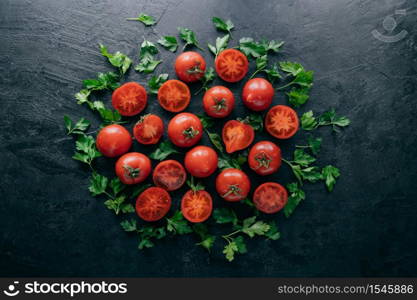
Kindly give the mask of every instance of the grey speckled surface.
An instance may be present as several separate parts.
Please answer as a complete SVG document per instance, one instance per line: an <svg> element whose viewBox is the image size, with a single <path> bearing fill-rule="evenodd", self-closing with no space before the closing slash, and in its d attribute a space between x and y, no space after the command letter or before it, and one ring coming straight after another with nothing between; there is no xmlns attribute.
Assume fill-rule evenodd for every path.
<svg viewBox="0 0 417 300"><path fill-rule="evenodd" d="M417 184L416 180L417 162L416 116L417 108L417 45L416 22L417 5L414 0L374 0L190 1L104 1L2 0L0 4L0 145L1 149L0 252L0 276L23 276L417 276ZM203 45L214 40L217 34L210 21L214 15L232 19L236 26L235 39L245 36L272 38L286 41L284 52L273 59L297 60L316 73L316 78L311 100L300 112L311 109L320 112L332 107L352 120L352 126L336 136L327 127L316 131L324 140L320 164L333 163L342 169L342 175L332 195L327 193L321 184L306 186L307 199L289 220L279 216L282 239L276 242L250 241L248 254L229 264L219 255L208 256L203 250L194 246L195 241L191 236L165 241L150 251L137 252L135 238L122 232L118 224L121 220L103 207L102 200L93 199L87 191L88 173L80 164L72 160L73 141L64 135L62 117L65 113L75 119L84 116L98 124L98 118L85 108L75 104L73 94L80 89L81 80L111 69L98 52L97 43L102 41L111 51L120 50L137 59L138 45L144 37L156 42L158 34L176 34L176 26L185 26L194 30ZM403 29L408 31L406 38L396 43L384 43L372 37L371 31L375 28L384 33L382 22L385 17L394 13L395 9L407 9L407 16L395 16L399 24L394 34ZM126 22L124 18L134 16L141 11L155 16L160 20L154 31L134 22ZM175 55L161 49L161 57L165 62L156 70L173 74L172 64ZM299 133L293 140L279 143L285 156L289 157L293 144L305 141L305 134ZM146 110L158 112L166 118L170 116L159 108L152 97ZM284 182L290 181L289 170L283 167L275 179ZM129 79L145 83L147 78L130 70ZM111 172L112 161L100 160L100 170ZM200 96L194 99L189 111L201 111ZM274 98L274 103L284 103L285 99L281 93ZM238 97L242 83L231 86ZM210 55L207 50L204 54L211 66ZM235 114L245 114L245 109L239 108ZM183 190L173 195L177 202Z"/></svg>

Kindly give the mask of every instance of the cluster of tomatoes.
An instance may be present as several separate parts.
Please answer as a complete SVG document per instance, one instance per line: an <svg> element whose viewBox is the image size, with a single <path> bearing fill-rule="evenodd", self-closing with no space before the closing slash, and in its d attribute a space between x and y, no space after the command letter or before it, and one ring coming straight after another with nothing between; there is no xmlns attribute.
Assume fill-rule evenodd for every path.
<svg viewBox="0 0 417 300"><path fill-rule="evenodd" d="M175 63L175 70L179 80L169 80L162 84L158 91L158 103L167 111L178 113L168 123L168 138L178 147L194 147L186 153L183 166L180 162L173 160L162 161L154 168L152 176L155 187L148 188L139 195L136 201L136 211L139 217L146 221L156 221L164 217L171 207L171 198L168 192L179 189L185 182L187 177L186 170L193 176L200 178L208 177L216 171L218 163L218 155L215 150L206 146L195 146L200 140L204 129L199 118L191 113L179 113L187 107L191 98L190 90L184 82L194 82L203 78L206 68L206 62L200 54L190 51L178 56ZM135 152L127 153L133 144L131 134L123 126L114 124L102 128L98 134L96 144L99 151L106 157L121 157L116 161L115 171L121 182L128 185L142 182L152 173L151 160L146 155ZM112 105L122 116L133 116L141 113L147 103L147 94L145 88L136 82L128 82L115 90L112 96ZM245 199L250 191L250 180L244 172L238 169L229 168L222 171L216 178L216 189L219 195L227 201L239 201ZM261 141L252 146L249 152L248 161L250 168L260 175L269 175L277 171L281 164L281 151L277 145L269 141ZM294 135L298 129L299 123L296 112L288 106L278 104L269 110L265 119L265 128L273 136L279 139L286 139ZM248 61L245 55L236 49L226 49L219 54L215 61L216 71L221 79L228 82L236 82L244 78L248 70ZM208 219L212 211L212 197L207 191L191 189L182 197L181 210L185 218L191 222L202 222ZM288 196L286 189L278 183L268 182L257 187L252 198L255 206L264 213L276 213L285 206ZM243 88L242 97L243 102L250 110L263 111L270 107L274 94L274 89L268 81L262 78L255 78L248 81ZM203 98L204 111L213 118L224 118L232 112L235 104L234 94L226 87L216 86L207 90ZM243 121L229 120L223 127L222 138L229 154L249 147L254 139L254 128ZM164 133L164 125L162 119L154 114L148 114L141 117L134 127L133 134L136 140L143 145L157 144Z"/></svg>

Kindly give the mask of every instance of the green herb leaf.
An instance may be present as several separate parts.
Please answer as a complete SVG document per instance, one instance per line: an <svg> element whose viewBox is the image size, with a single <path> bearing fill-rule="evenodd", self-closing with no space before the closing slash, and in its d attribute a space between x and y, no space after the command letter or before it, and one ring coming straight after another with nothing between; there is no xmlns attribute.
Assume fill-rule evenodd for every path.
<svg viewBox="0 0 417 300"><path fill-rule="evenodd" d="M281 79L282 77L279 72L278 66L279 65L275 64L269 69L264 69L263 72L267 74L267 77L269 81L273 84L276 80Z"/></svg>
<svg viewBox="0 0 417 300"><path fill-rule="evenodd" d="M267 52L270 51L277 53L279 52L284 44L284 42L282 41L270 40L272 41L262 40L260 43L264 46Z"/></svg>
<svg viewBox="0 0 417 300"><path fill-rule="evenodd" d="M232 243L229 243L225 246L223 252L221 253L225 254L226 259L230 262L234 260L234 256L236 251L237 253L239 249L238 248L235 242L230 242Z"/></svg>
<svg viewBox="0 0 417 300"><path fill-rule="evenodd" d="M307 138L308 144L313 154L316 155L319 153L321 147L322 139L323 138L315 138L311 136L308 136Z"/></svg>
<svg viewBox="0 0 417 300"><path fill-rule="evenodd" d="M303 179L313 183L319 181L320 179L321 181L323 177L318 167L312 166L314 167L310 167L302 169L301 170L301 175Z"/></svg>
<svg viewBox="0 0 417 300"><path fill-rule="evenodd" d="M167 230L172 233L181 235L190 233L193 231L188 222L183 216L181 211L176 211L172 217L170 218L166 218L167 222Z"/></svg>
<svg viewBox="0 0 417 300"><path fill-rule="evenodd" d="M237 237L233 239L234 244L235 243L237 247L237 251L241 254L247 253L247 249L245 241L243 237L244 236L237 236Z"/></svg>
<svg viewBox="0 0 417 300"><path fill-rule="evenodd" d="M309 111L304 113L301 118L301 126L304 130L308 130L309 131L314 129L317 128L318 124L318 123L311 110Z"/></svg>
<svg viewBox="0 0 417 300"><path fill-rule="evenodd" d="M224 224L231 223L234 225L236 225L238 223L238 219L235 212L232 209L228 208L218 208L213 211L213 216L217 224Z"/></svg>
<svg viewBox="0 0 417 300"><path fill-rule="evenodd" d="M207 134L211 142L215 147L218 151L223 152L224 150L222 143L222 140L219 134L215 133L212 133L208 131L206 131Z"/></svg>
<svg viewBox="0 0 417 300"><path fill-rule="evenodd" d="M135 70L139 72L148 73L149 73L153 72L158 65L163 61L159 60L155 60L154 57L158 52L158 50L154 43L151 42L147 40L144 40L141 45L140 47L140 51L139 56L140 60L139 64L135 66Z"/></svg>
<svg viewBox="0 0 417 300"><path fill-rule="evenodd" d="M214 80L215 76L214 70L212 67L208 67L204 75L200 80L202 83L202 87L194 94L196 95L203 90L208 90L208 84Z"/></svg>
<svg viewBox="0 0 417 300"><path fill-rule="evenodd" d="M342 116L337 116L335 110L333 109L331 110L326 112L321 115L318 119L318 126L322 126L331 125L333 126L333 130L338 131L336 126L342 127L346 127L350 124L350 120L346 117Z"/></svg>
<svg viewBox="0 0 417 300"><path fill-rule="evenodd" d="M294 152L294 163L298 164L302 166L307 166L316 161L316 158L308 154L302 149L296 149Z"/></svg>
<svg viewBox="0 0 417 300"><path fill-rule="evenodd" d="M278 228L275 221L270 221L268 224L270 227L268 231L264 233L266 234L265 235L268 239L273 240L278 240L280 237L280 231L279 233Z"/></svg>
<svg viewBox="0 0 417 300"><path fill-rule="evenodd" d="M172 36L162 36L157 42L161 45L168 50L175 53L178 47L178 43L176 37Z"/></svg>
<svg viewBox="0 0 417 300"><path fill-rule="evenodd" d="M154 17L148 15L143 13L142 13L136 18L127 18L127 20L132 21L137 21L141 22L146 26L151 26L155 24L156 24L156 19L155 21Z"/></svg>
<svg viewBox="0 0 417 300"><path fill-rule="evenodd" d="M292 75L292 76L296 77L299 73L304 71L304 67L301 64L293 62L285 61L287 62L281 62L279 63L281 70Z"/></svg>
<svg viewBox="0 0 417 300"><path fill-rule="evenodd" d="M109 185L111 189L114 196L117 196L125 187L125 186L120 180L117 176L110 181L110 185Z"/></svg>
<svg viewBox="0 0 417 300"><path fill-rule="evenodd" d="M132 232L137 231L137 221L133 219L129 220L125 220L120 223L120 224L124 231L128 232Z"/></svg>
<svg viewBox="0 0 417 300"><path fill-rule="evenodd" d="M108 178L95 172L93 172L91 177L90 180L90 184L89 188L88 188L92 195L95 196L105 193L109 182Z"/></svg>
<svg viewBox="0 0 417 300"><path fill-rule="evenodd" d="M143 184L141 185L135 185L132 190L131 193L131 198L135 198L145 190L151 186L150 184Z"/></svg>
<svg viewBox="0 0 417 300"><path fill-rule="evenodd" d="M213 17L212 20L217 30L228 32L231 36L231 31L234 27L234 24L229 20L224 21L224 20L218 17Z"/></svg>
<svg viewBox="0 0 417 300"><path fill-rule="evenodd" d="M322 174L323 178L325 181L326 186L329 192L331 192L333 189L336 182L336 180L340 175L340 170L337 168L331 165L328 165L322 169Z"/></svg>
<svg viewBox="0 0 417 300"><path fill-rule="evenodd" d="M64 115L64 121L67 131L67 135L74 134L83 134L90 125L90 122L87 120L83 118L82 118L74 125L73 121L66 115Z"/></svg>
<svg viewBox="0 0 417 300"><path fill-rule="evenodd" d="M79 92L75 94L76 101L77 99L77 104L81 105L82 104L86 103L90 103L89 98L88 100L89 95L90 97L91 91L87 89L83 89Z"/></svg>
<svg viewBox="0 0 417 300"><path fill-rule="evenodd" d="M169 75L165 73L161 74L157 75L159 76L152 76L148 82L149 92L149 93L153 94L157 94L159 89L163 83L167 81Z"/></svg>
<svg viewBox="0 0 417 300"><path fill-rule="evenodd" d="M230 40L230 35L228 34L222 37L217 37L216 40L215 46L208 44L208 47L211 52L217 57L218 54L227 48L229 40Z"/></svg>
<svg viewBox="0 0 417 300"><path fill-rule="evenodd" d="M150 158L161 161L165 159L170 155L176 153L181 153L176 150L171 142L167 140L166 140L162 142L161 142L156 150L149 155Z"/></svg>
<svg viewBox="0 0 417 300"><path fill-rule="evenodd" d="M120 207L120 211L123 213L134 213L135 211L135 209L132 204L128 203L130 204L123 203Z"/></svg>
<svg viewBox="0 0 417 300"><path fill-rule="evenodd" d="M288 184L287 183L287 187L289 194L288 200L283 210L284 214L287 218L291 216L296 208L302 200L305 200L305 194L303 190L301 190L296 182Z"/></svg>
<svg viewBox="0 0 417 300"><path fill-rule="evenodd" d="M307 88L292 88L290 92L286 93L287 94L289 98L288 100L291 105L297 108L304 104L308 101L309 97L309 92L311 91Z"/></svg>
<svg viewBox="0 0 417 300"><path fill-rule="evenodd" d="M239 39L239 50L241 51L248 57L253 56L251 57L256 58L262 56L266 54L266 50L264 46L256 42L251 38L247 37L246 37Z"/></svg>
<svg viewBox="0 0 417 300"><path fill-rule="evenodd" d="M256 216L255 216L243 220L243 223L242 232L246 234L250 237L254 237L256 235L265 235L265 233L269 231L270 227L266 222L260 221L255 222L256 218Z"/></svg>
<svg viewBox="0 0 417 300"><path fill-rule="evenodd" d="M207 117L209 116L201 115L197 115L199 118L203 126L203 128L207 130L208 129L212 127L213 127L214 123L214 122L213 118Z"/></svg>
<svg viewBox="0 0 417 300"><path fill-rule="evenodd" d="M146 74L152 73L155 69L162 61L163 60L157 60L145 58L147 59L141 59L140 63L135 66L135 70L139 72L142 72Z"/></svg>
<svg viewBox="0 0 417 300"><path fill-rule="evenodd" d="M216 237L212 235L208 234L208 229L206 225L201 223L196 223L198 224L194 224L192 228L194 232L200 236L201 240L202 241L196 244L197 245L204 247L209 253L215 241Z"/></svg>
<svg viewBox="0 0 417 300"><path fill-rule="evenodd" d="M114 199L110 199L105 201L104 204L108 209L114 211L114 212L117 216L121 211L123 212L125 212L121 210L122 206L123 205L125 200L125 196L123 195L119 196Z"/></svg>
<svg viewBox="0 0 417 300"><path fill-rule="evenodd" d="M100 49L100 51L103 56L107 57L109 62L115 67L119 68L121 74L125 74L127 70L128 70L132 63L132 60L126 55L118 51L117 52L113 54L109 53L107 49L104 45L100 44L99 43Z"/></svg>
<svg viewBox="0 0 417 300"><path fill-rule="evenodd" d="M73 159L78 160L87 164L91 165L92 161L96 158L101 156L101 153L96 149L94 137L83 135L79 135L79 136L76 142L76 149L80 152L76 152L73 157Z"/></svg>
<svg viewBox="0 0 417 300"><path fill-rule="evenodd" d="M203 49L199 47L199 44L196 37L195 33L191 30L187 28L179 27L178 28L179 34L181 39L185 42L185 45L183 46L183 50L188 46L194 46L198 48L203 51L205 51Z"/></svg>
<svg viewBox="0 0 417 300"><path fill-rule="evenodd" d="M113 90L120 86L119 85L118 81L119 79L119 75L113 72L108 72L106 73L98 73L98 78L96 79L89 79L83 80L83 84L86 89L88 90L92 90L92 91L108 89ZM81 95L76 94L76 97ZM84 93L83 97L86 93Z"/></svg>

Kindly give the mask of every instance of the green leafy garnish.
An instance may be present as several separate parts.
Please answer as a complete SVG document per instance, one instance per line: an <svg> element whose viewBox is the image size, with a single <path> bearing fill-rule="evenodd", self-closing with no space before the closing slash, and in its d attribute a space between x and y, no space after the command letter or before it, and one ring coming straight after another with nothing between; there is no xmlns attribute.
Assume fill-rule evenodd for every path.
<svg viewBox="0 0 417 300"><path fill-rule="evenodd" d="M198 245L204 248L208 251L210 252L211 249L214 243L216 238L215 236L208 233L208 229L206 225L202 223L197 223L192 226L193 231L200 237L201 241L195 245Z"/></svg>
<svg viewBox="0 0 417 300"><path fill-rule="evenodd" d="M255 72L251 75L249 79L251 79L257 74L260 72L262 72L266 69L268 61L267 55L263 55L256 58L256 68Z"/></svg>
<svg viewBox="0 0 417 300"><path fill-rule="evenodd" d="M114 211L114 212L117 216L120 212L125 213L131 213L135 212L133 205L129 203L125 203L126 197L122 195L115 198L106 200L104 203L106 207L110 210Z"/></svg>
<svg viewBox="0 0 417 300"><path fill-rule="evenodd" d="M79 135L77 141L76 140L76 145L77 153L76 151L72 158L87 164L92 168L92 163L95 158L102 156L100 152L96 149L95 141L93 137L91 136L83 135Z"/></svg>
<svg viewBox="0 0 417 300"><path fill-rule="evenodd" d="M269 230L265 232L265 235L268 239L273 240L278 240L280 237L280 231L279 233L278 228L275 221L271 221L267 224L270 226Z"/></svg>
<svg viewBox="0 0 417 300"><path fill-rule="evenodd" d="M322 169L322 175L325 181L326 186L329 192L331 192L333 189L336 182L336 180L340 175L340 170L337 168L331 165L328 165Z"/></svg>
<svg viewBox="0 0 417 300"><path fill-rule="evenodd" d="M95 91L108 89L113 90L119 87L119 75L113 72L109 72L105 73L98 73L98 75L97 79L87 79L83 80L83 84L85 88L86 89L90 91ZM83 93L86 94L85 90Z"/></svg>
<svg viewBox="0 0 417 300"><path fill-rule="evenodd" d="M234 27L234 24L229 20L224 21L224 20L218 17L213 17L212 20L217 30L223 31L228 33L231 37L232 35L231 31Z"/></svg>
<svg viewBox="0 0 417 300"><path fill-rule="evenodd" d="M179 34L181 39L185 42L185 45L183 46L183 50L188 46L194 46L203 51L205 51L200 47L195 34L192 30L186 28L180 27L178 27Z"/></svg>
<svg viewBox="0 0 417 300"><path fill-rule="evenodd" d="M90 126L90 122L87 120L83 118L82 118L77 122L74 125L74 122L66 115L64 115L64 121L67 131L67 135L76 134L84 134L84 133L88 128Z"/></svg>
<svg viewBox="0 0 417 300"><path fill-rule="evenodd" d="M307 138L308 145L303 146L297 145L295 146L298 148L303 148L310 149L311 152L315 155L317 155L319 152L321 147L322 139L323 138L315 138L310 135Z"/></svg>
<svg viewBox="0 0 417 300"><path fill-rule="evenodd" d="M161 161L165 159L170 155L176 153L180 153L180 152L176 150L171 142L167 140L161 142L156 150L149 155L150 158Z"/></svg>
<svg viewBox="0 0 417 300"><path fill-rule="evenodd" d="M152 76L148 82L149 93L152 94L157 94L159 89L163 83L167 81L169 75L166 73L162 73L164 74L160 74L157 76Z"/></svg>
<svg viewBox="0 0 417 300"><path fill-rule="evenodd" d="M146 73L144 74L152 73L155 69L162 61L163 60L155 60L154 55L158 54L158 50L154 43L150 42L151 41L144 40L141 45L140 50L139 57L140 61L138 65L134 66L136 71Z"/></svg>
<svg viewBox="0 0 417 300"><path fill-rule="evenodd" d="M137 21L141 22L146 26L151 26L155 24L156 24L156 19L155 21L154 17L148 15L143 13L142 13L136 18L128 18L125 20L133 21Z"/></svg>
<svg viewBox="0 0 417 300"><path fill-rule="evenodd" d="M215 73L213 68L211 67L209 67L205 72L203 77L199 80L202 82L202 87L194 94L196 95L202 91L203 90L205 91L209 89L208 84L212 82L213 81L215 77Z"/></svg>
<svg viewBox="0 0 417 300"><path fill-rule="evenodd" d="M243 118L237 118L238 121L243 122L250 125L255 131L260 132L263 130L263 119L262 115L258 114L251 114L246 117L242 119Z"/></svg>
<svg viewBox="0 0 417 300"><path fill-rule="evenodd" d="M183 216L181 211L176 211L172 217L170 218L166 218L167 222L167 230L172 233L181 235L190 233L192 232L192 228L190 226L188 222Z"/></svg>
<svg viewBox="0 0 417 300"><path fill-rule="evenodd" d="M232 209L228 208L218 208L213 211L213 217L218 224L225 224L230 223L234 225L235 225L238 223L238 219L235 212Z"/></svg>
<svg viewBox="0 0 417 300"><path fill-rule="evenodd" d="M89 188L88 188L92 195L95 196L106 193L106 191L108 184L109 181L108 178L95 172L93 172L91 177L90 180L90 184Z"/></svg>
<svg viewBox="0 0 417 300"><path fill-rule="evenodd" d="M239 40L239 50L241 51L248 57L258 58L258 57L266 55L269 51L275 52L279 52L281 47L283 46L284 42L281 42L273 40L270 41L262 40L259 42L255 42L253 38L248 37L244 37Z"/></svg>
<svg viewBox="0 0 417 300"><path fill-rule="evenodd" d="M132 232L137 231L137 221L133 219L129 220L125 220L120 223L120 224L124 231L128 232Z"/></svg>
<svg viewBox="0 0 417 300"><path fill-rule="evenodd" d="M294 182L286 185L287 189L289 193L288 201L283 210L284 214L287 218L291 216L296 208L302 200L305 200L305 195L304 191L299 188L298 183Z"/></svg>
<svg viewBox="0 0 417 300"><path fill-rule="evenodd" d="M281 160L286 163L291 169L294 175L298 180L301 186L304 180L314 183L315 182L322 179L322 175L319 168L315 166L310 166L311 163L315 162L315 158L308 154L302 149L296 149L294 152L294 161L289 161L285 159Z"/></svg>
<svg viewBox="0 0 417 300"><path fill-rule="evenodd" d="M267 68L263 69L263 71L267 76L268 80L272 83L273 83L277 80L281 79L282 77L280 73L279 74L279 69L277 64L273 64L271 68Z"/></svg>
<svg viewBox="0 0 417 300"><path fill-rule="evenodd" d="M316 118L311 110L303 114L301 118L301 127L305 130L309 131L321 126L332 126L333 130L337 132L339 131L338 127L345 127L349 125L351 121L347 117L343 116L338 116L333 108L332 110L326 112L317 118Z"/></svg>
<svg viewBox="0 0 417 300"><path fill-rule="evenodd" d="M178 43L176 37L172 36L162 36L157 42L161 45L166 49L172 52L176 52L176 51L178 47Z"/></svg>
<svg viewBox="0 0 417 300"><path fill-rule="evenodd" d="M294 152L294 158L293 162L302 166L307 166L316 161L316 158L306 153L304 150L300 149L296 149Z"/></svg>
<svg viewBox="0 0 417 300"><path fill-rule="evenodd" d="M219 53L227 48L229 40L230 40L230 35L228 34L224 35L226 36L221 37L217 37L216 40L215 46L208 43L208 47L210 51L214 54L215 57L217 57Z"/></svg>
<svg viewBox="0 0 417 300"><path fill-rule="evenodd" d="M119 68L119 70L121 74L125 74L127 70L128 70L132 63L132 60L126 55L118 51L117 52L113 54L109 53L107 49L104 45L100 44L99 45L101 54L105 57L109 59L107 60L115 67Z"/></svg>

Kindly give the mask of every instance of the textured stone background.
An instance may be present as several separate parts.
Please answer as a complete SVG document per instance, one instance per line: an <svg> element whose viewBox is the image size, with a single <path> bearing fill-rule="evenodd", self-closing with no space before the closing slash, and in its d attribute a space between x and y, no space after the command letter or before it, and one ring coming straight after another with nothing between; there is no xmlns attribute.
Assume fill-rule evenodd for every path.
<svg viewBox="0 0 417 300"><path fill-rule="evenodd" d="M196 1L109 1L1 0L0 5L0 148L1 191L0 210L0 276L9 276L417 276L417 189L416 175L417 49L416 19L417 7L415 0L368 0ZM276 242L253 240L248 243L249 253L228 264L220 254L208 256L203 249L193 246L196 241L192 236L161 242L151 251L137 252L135 238L124 233L119 226L120 219L104 208L101 199L92 199L87 190L88 174L85 168L72 159L73 140L64 136L63 115L68 113L74 120L84 116L98 124L98 118L86 108L76 105L73 94L81 88L81 80L112 69L98 51L97 43L102 42L112 51L121 50L137 60L138 45L144 37L153 41L163 34L177 35L176 26L185 26L195 31L202 45L214 41L218 34L210 22L213 15L232 19L236 27L233 43L243 36L285 40L286 44L283 52L274 59L297 60L317 74L311 100L299 113L312 109L321 112L331 107L351 119L353 125L336 135L327 127L316 131L324 140L319 164L333 163L342 169L342 175L333 193L329 195L322 184L306 185L307 199L290 219L278 216L282 239ZM390 44L381 42L372 37L371 32L375 28L384 33L382 22L385 17L394 13L395 9L407 9L406 17L396 16L398 27L393 34L403 29L410 33L402 41ZM157 17L159 21L154 30L124 19L142 11ZM173 73L174 54L161 49L160 57L165 61L156 71ZM293 140L279 143L286 158L295 143L304 143L305 133L299 133ZM167 119L171 116L157 106L153 96L147 109L161 114ZM284 167L273 180L287 182L291 179L288 168ZM99 161L99 169L110 175L113 161ZM201 112L201 95L194 99L188 111ZM131 70L128 78L145 84L148 78ZM231 85L238 98L242 83ZM274 103L285 103L284 95L276 95ZM184 189L172 195L177 202ZM235 115L244 115L247 111L240 107ZM207 50L203 55L213 64ZM104 94L103 99L108 102L110 94ZM135 150L149 152L142 149L136 144ZM214 189L209 178L209 189ZM254 185L261 181L254 178Z"/></svg>

